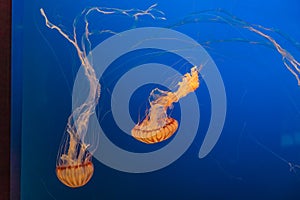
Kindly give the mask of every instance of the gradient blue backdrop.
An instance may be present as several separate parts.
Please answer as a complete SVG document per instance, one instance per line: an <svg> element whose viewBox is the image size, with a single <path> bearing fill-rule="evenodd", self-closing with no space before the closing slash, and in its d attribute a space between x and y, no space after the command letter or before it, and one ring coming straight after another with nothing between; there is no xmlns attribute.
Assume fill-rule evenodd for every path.
<svg viewBox="0 0 300 200"><path fill-rule="evenodd" d="M296 199L300 197L300 168L290 172L289 162L300 165L300 89L295 79L283 65L281 57L274 49L264 46L235 41L206 44L204 42L223 39L242 38L247 41L266 41L261 38L237 27L211 22L184 25L175 29L188 35L203 44L216 63L221 73L226 89L228 105L225 125L220 139L211 153L203 159L198 159L198 152L209 122L210 112L210 101L204 82L196 93L200 103L201 116L200 129L193 143L181 158L166 168L154 172L142 174L132 174L117 171L106 166L94 159L95 171L93 178L86 186L76 189L71 189L60 183L55 174L55 163L57 152L67 119L71 111L71 93L74 79L80 64L74 49L62 36L46 27L39 11L42 6L53 23L61 25L63 29L71 31L72 21L87 6L95 6L144 9L155 3L165 14L168 21L154 21L146 17L137 23L125 18L103 17L103 27L115 28L119 31L135 27L154 26L166 27L179 21L193 12L209 9L222 8L249 22L278 29L300 42L300 2L295 0L277 1L224 1L220 0L206 1L193 0L183 1L147 1L91 0L87 1L71 0L62 1L56 0L49 1L15 0L13 4L13 28L14 32L13 43L13 76L16 106L13 115L16 119L18 115L23 122L13 121L13 136L21 136L21 196L23 200L80 199ZM110 113L102 117L109 110L110 94L117 79L128 70L122 62L126 61L132 66L154 59L171 66L179 59L171 55L167 55L128 61L130 54L116 62L101 80L103 93L97 112L110 139L121 148L144 152L163 147L165 143L150 147L134 143L116 127ZM154 86L148 85L136 92L131 101L130 108L133 117L137 118L139 109L145 109L146 97ZM294 54L296 59L300 60L300 54L295 47L282 38L275 36L277 40ZM173 113L175 117L180 115L176 104ZM188 65L179 69L183 74L188 70ZM95 40L94 46L102 40L101 36L99 41ZM146 52L137 52L140 56Z"/></svg>

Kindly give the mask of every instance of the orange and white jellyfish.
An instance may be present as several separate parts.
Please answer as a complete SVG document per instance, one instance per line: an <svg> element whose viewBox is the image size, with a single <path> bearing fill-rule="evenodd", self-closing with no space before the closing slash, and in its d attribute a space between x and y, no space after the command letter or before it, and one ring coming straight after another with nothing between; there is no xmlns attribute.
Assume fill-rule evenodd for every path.
<svg viewBox="0 0 300 200"><path fill-rule="evenodd" d="M86 184L90 180L92 176L94 171L94 167L92 161L92 153L87 150L88 145L83 142L77 140L81 139L74 137L78 137L77 134L72 133L67 130L68 134L67 139L63 140L63 144L58 154L56 166L56 173L59 180L64 184L70 187L74 188L82 186ZM69 131L73 131L70 128Z"/></svg>
<svg viewBox="0 0 300 200"><path fill-rule="evenodd" d="M199 84L197 75L197 81L193 79L190 83L184 79L188 80L189 74L185 74L183 81L179 83L178 91L173 93L171 92L162 91L158 89L153 90L150 96L153 100L150 101L150 109L144 120L136 125L132 130L131 133L134 138L142 142L149 144L160 142L169 138L175 133L178 127L178 123L175 119L168 117L166 113L168 108L172 105L173 102L177 102L180 98L188 94L192 90L184 90L185 87L180 88L187 83L186 88L191 84L197 83L198 85L192 91L193 91L198 87ZM184 18L183 20L172 26L172 28L190 23L198 23L202 21L208 21L227 24L249 30L270 42L266 45L274 47L277 52L282 56L283 63L285 66L296 79L299 86L300 86L300 62L298 61L272 37L264 31L272 31L281 35L278 31L258 25L253 25L238 18L223 10L208 10L193 14L189 17ZM196 72L192 67L191 75ZM251 43L258 43L260 42L247 41ZM182 96L177 94L185 92ZM244 40L235 40L239 42ZM210 43L211 41L205 42Z"/></svg>
<svg viewBox="0 0 300 200"><path fill-rule="evenodd" d="M152 91L149 98L150 103L150 107L149 112L143 121L139 123L133 128L131 132L133 137L138 140L145 143L149 144L156 143L163 141L171 137L176 131L178 127L178 121L172 118L167 115L167 109L173 105L173 103L178 102L181 98L194 91L199 87L199 80L198 71L197 67L192 67L190 73L186 73L183 77L181 82L178 83L178 89L174 92L164 91L157 88Z"/></svg>
<svg viewBox="0 0 300 200"><path fill-rule="evenodd" d="M86 136L89 125L90 116L95 113L95 108L98 103L100 96L100 84L91 61L92 57L91 44L89 37L93 34L89 30L89 23L87 17L90 12L96 12L107 15L116 14L131 17L135 20L144 15L149 16L154 19L166 19L163 17L157 17L156 14L163 15L163 13L155 8L157 4L154 4L145 10L135 9L124 10L116 8L108 8L94 7L86 9L81 13L80 17L83 17L85 27L84 25L83 33L79 33L76 27L78 18L75 19L73 25L73 37L70 36L62 30L59 26L55 25L49 21L43 9L40 9L40 13L44 17L46 25L48 28L56 30L75 47L77 54L82 66L83 66L85 75L89 84L88 95L83 103L74 109L72 113L69 117L64 136L57 155L56 168L56 175L61 182L66 185L73 188L80 187L86 184L91 178L94 171L94 167L92 161L92 156L98 145L98 138L96 132L93 137L92 144L86 142ZM115 33L112 31L106 30L102 32ZM83 35L78 41L78 35Z"/></svg>
<svg viewBox="0 0 300 200"><path fill-rule="evenodd" d="M43 9L40 9L41 14L45 18L46 26L51 29L55 29L71 43L75 48L82 65L84 66L86 76L88 79L90 88L88 96L83 104L74 110L72 114L69 116L67 125L63 139L57 156L56 167L56 173L59 180L66 185L73 188L79 187L85 185L92 177L94 170L92 162L92 152L87 148L91 145L85 142L85 138L88 127L89 118L94 111L100 96L100 85L95 73L94 69L89 60L85 48L81 49L77 42L76 35L72 39L57 26L51 23L48 19Z"/></svg>

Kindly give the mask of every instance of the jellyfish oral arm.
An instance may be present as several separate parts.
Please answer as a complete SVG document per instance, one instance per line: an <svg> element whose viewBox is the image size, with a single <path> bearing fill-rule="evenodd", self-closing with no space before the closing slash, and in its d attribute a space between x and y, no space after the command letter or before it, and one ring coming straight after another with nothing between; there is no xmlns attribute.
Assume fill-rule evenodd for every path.
<svg viewBox="0 0 300 200"><path fill-rule="evenodd" d="M198 71L197 67L193 67L192 69L191 67L191 73L186 73L184 76L182 81L178 83L179 88L178 89L174 94L176 95L178 100L176 102L180 99L185 96L191 92L195 91L199 86L199 82Z"/></svg>

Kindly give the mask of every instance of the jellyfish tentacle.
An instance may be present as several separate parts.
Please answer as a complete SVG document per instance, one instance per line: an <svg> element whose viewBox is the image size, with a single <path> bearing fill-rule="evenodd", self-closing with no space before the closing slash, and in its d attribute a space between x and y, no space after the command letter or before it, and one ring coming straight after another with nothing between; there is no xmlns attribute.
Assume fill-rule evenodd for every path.
<svg viewBox="0 0 300 200"><path fill-rule="evenodd" d="M282 59L284 65L288 70L296 79L299 86L300 86L300 63L289 51L279 44L279 42L269 35L267 31L272 32L283 38L290 43L300 51L300 44L286 34L277 29L264 27L265 26L250 23L241 19L227 11L223 9L209 9L193 13L182 20L171 26L170 25L170 29L176 27L191 23L210 22L218 23L223 24L228 24L234 28L238 28L245 29L256 34L261 37L267 40L266 44L263 42L249 41L238 38L234 38L230 40L215 40L218 42L231 41L248 42L251 44L261 44L270 47L274 49L281 55ZM205 43L208 44L215 41L209 41Z"/></svg>

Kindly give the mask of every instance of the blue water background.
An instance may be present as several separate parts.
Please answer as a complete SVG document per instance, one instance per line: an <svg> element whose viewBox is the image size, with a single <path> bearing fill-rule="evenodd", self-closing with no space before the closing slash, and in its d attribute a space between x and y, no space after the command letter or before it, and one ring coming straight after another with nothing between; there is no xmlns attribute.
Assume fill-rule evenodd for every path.
<svg viewBox="0 0 300 200"><path fill-rule="evenodd" d="M136 27L152 26L165 27L176 23L192 13L204 10L221 8L248 22L278 29L300 42L300 2L295 0L279 1L201 1L197 0L183 1L86 1L70 0L62 1L55 0L49 1L17 0L13 1L14 29L19 35L13 41L13 52L21 58L14 62L13 70L14 76L22 78L22 84L14 87L21 95L15 98L21 101L22 109L15 111L14 115L22 115L21 132L13 132L14 135L21 135L21 197L26 200L45 199L172 199L298 199L300 195L300 168L290 172L289 163L300 164L300 89L293 75L284 67L281 56L273 48L234 40L229 42L203 43L222 39L241 38L247 41L267 41L250 32L230 25L207 22L196 24L188 24L174 28L200 42L215 61L222 76L226 90L227 100L227 114L224 128L219 141L210 154L202 159L198 159L198 153L209 123L210 111L210 99L204 82L197 91L201 113L201 119L199 131L193 143L180 159L163 169L149 173L137 174L121 172L110 168L94 159L95 171L93 178L86 186L76 189L69 188L60 183L55 174L55 161L60 142L71 108L71 100L73 82L80 64L74 49L63 37L56 32L47 28L39 12L39 8L43 7L53 23L58 24L65 30L71 31L73 19L86 7L95 6L144 9L155 3L165 14L167 21L156 21L146 18L137 23L129 19L112 17L104 20L103 26L114 27L120 31ZM109 72L101 80L103 84L103 96L97 110L110 139L117 145L125 149L132 150L127 144L130 139L115 124L110 114L103 118L103 114L109 111L110 94L117 79L127 70L120 60L115 63L113 78ZM146 86L133 96L130 108L133 118L138 118L139 107L145 108L146 98L153 86ZM300 50L283 38L274 37L296 57L300 61ZM134 148L142 152L162 148L165 143L152 147L145 147L137 142ZM154 57L163 63L171 65L177 60L166 57ZM178 69L182 74L189 70L182 61L182 67ZM174 117L180 116L178 106L174 105ZM142 58L146 60L134 60L136 66L143 61L147 62L147 58ZM95 39L95 46L100 41Z"/></svg>

